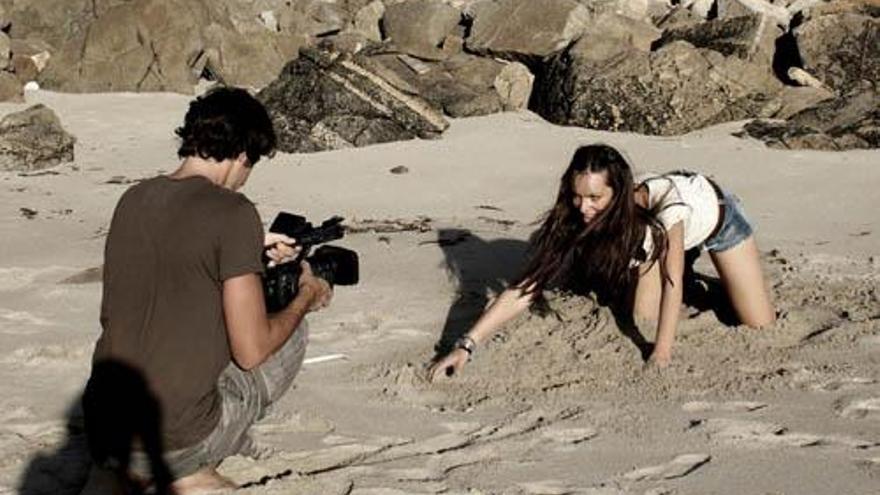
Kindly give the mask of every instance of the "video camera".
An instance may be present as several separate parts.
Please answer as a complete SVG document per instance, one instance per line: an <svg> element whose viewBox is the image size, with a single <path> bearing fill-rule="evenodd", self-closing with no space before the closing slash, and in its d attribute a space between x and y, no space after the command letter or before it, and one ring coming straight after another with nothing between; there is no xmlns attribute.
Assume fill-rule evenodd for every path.
<svg viewBox="0 0 880 495"><path fill-rule="evenodd" d="M312 256L308 255L313 246L344 237L343 218L335 215L316 228L302 216L281 212L276 216L268 231L283 234L295 239L302 250L296 260L267 268L263 277L263 282L267 311L271 313L282 310L296 297L300 278L302 272L301 261L308 261L314 275L325 280L331 285L354 285L358 283L359 275L359 260L356 252L342 247L327 245L319 247ZM268 258L264 257L264 263L268 263Z"/></svg>

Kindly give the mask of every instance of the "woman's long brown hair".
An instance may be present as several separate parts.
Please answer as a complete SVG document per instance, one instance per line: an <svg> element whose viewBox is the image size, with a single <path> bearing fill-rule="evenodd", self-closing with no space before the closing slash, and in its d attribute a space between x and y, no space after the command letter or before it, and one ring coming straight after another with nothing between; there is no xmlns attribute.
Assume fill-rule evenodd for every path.
<svg viewBox="0 0 880 495"><path fill-rule="evenodd" d="M532 238L531 255L524 272L515 285L540 300L544 289L577 283L603 290L613 297L623 296L637 279L637 272L631 265L633 258L652 264L665 255L667 243L665 229L650 212L635 202L633 172L625 158L613 147L603 144L593 144L577 148L561 180L555 204L545 215L541 226ZM594 173L605 173L606 183L614 191L610 204L591 221L585 225L582 214L575 205L574 182L577 176L588 171ZM653 253L644 253L642 247L646 231L653 237Z"/></svg>

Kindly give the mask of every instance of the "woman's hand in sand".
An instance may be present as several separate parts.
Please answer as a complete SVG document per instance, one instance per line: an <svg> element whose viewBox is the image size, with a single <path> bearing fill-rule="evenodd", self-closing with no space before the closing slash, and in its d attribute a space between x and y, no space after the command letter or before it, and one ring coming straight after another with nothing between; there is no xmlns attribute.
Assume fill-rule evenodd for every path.
<svg viewBox="0 0 880 495"><path fill-rule="evenodd" d="M665 369L670 365L671 361L671 350L659 349L655 348L648 360L646 364L646 368Z"/></svg>
<svg viewBox="0 0 880 495"><path fill-rule="evenodd" d="M469 358L469 354L465 349L457 348L442 358L431 365L428 370L428 380L432 382L444 376L449 377L458 374L467 362Z"/></svg>
<svg viewBox="0 0 880 495"><path fill-rule="evenodd" d="M283 234L270 232L265 234L264 246L266 255L269 259L268 267L271 267L292 261L298 257L301 251L301 247L297 245L295 239Z"/></svg>

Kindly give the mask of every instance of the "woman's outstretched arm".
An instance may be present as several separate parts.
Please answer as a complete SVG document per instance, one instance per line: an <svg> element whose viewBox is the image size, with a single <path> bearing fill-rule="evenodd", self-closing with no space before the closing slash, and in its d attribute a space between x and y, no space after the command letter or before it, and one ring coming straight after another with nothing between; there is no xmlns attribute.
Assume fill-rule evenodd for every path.
<svg viewBox="0 0 880 495"><path fill-rule="evenodd" d="M661 281L662 287L655 347L650 358L649 362L656 366L663 367L667 366L670 362L675 333L680 313L683 296L684 246L683 223L678 221L667 233L668 248L662 261L666 272Z"/></svg>
<svg viewBox="0 0 880 495"><path fill-rule="evenodd" d="M519 288L509 288L490 304L464 338L470 338L476 347L485 342L503 325L528 308L533 297L531 293L526 294ZM428 372L428 378L432 381L444 375L449 376L459 372L467 362L470 355L468 351L457 346L451 352L431 365Z"/></svg>

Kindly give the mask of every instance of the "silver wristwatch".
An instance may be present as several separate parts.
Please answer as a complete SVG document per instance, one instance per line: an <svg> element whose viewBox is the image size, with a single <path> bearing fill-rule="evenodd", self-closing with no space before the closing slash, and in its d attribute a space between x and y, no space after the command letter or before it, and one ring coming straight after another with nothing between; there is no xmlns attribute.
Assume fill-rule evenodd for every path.
<svg viewBox="0 0 880 495"><path fill-rule="evenodd" d="M466 335L461 337L456 341L455 346L456 348L465 350L469 356L472 356L475 350L477 345L475 341L469 336Z"/></svg>

